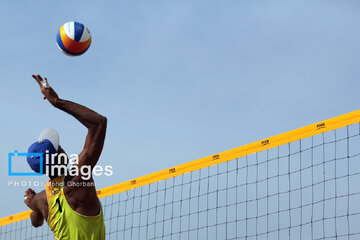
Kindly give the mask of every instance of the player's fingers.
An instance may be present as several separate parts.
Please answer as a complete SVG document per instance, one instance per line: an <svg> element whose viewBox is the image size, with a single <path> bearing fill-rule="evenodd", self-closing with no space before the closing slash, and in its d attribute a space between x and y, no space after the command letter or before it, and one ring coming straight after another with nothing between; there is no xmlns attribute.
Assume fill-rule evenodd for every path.
<svg viewBox="0 0 360 240"><path fill-rule="evenodd" d="M38 83L39 81L36 75L33 74L32 76Z"/></svg>
<svg viewBox="0 0 360 240"><path fill-rule="evenodd" d="M41 82L36 75L32 75L32 76L36 81L39 85L39 86L43 86L41 84Z"/></svg>
<svg viewBox="0 0 360 240"><path fill-rule="evenodd" d="M41 82L43 80L41 76L39 75L37 75L37 77Z"/></svg>
<svg viewBox="0 0 360 240"><path fill-rule="evenodd" d="M29 188L26 190L26 194L29 195L31 193L35 193L35 191L33 189Z"/></svg>

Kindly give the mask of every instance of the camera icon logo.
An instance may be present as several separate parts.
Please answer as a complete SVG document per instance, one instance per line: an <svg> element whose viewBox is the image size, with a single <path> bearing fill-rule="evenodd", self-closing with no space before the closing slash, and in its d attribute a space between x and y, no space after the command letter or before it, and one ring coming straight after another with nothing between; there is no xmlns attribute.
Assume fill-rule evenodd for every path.
<svg viewBox="0 0 360 240"><path fill-rule="evenodd" d="M41 153L20 153L16 150L12 153L8 153L8 175L11 176L42 176L43 174L43 154ZM14 161L15 157L24 157L26 161L26 158L27 156L34 157L39 157L40 159L40 171L39 173L33 172L14 172L12 168L12 162Z"/></svg>

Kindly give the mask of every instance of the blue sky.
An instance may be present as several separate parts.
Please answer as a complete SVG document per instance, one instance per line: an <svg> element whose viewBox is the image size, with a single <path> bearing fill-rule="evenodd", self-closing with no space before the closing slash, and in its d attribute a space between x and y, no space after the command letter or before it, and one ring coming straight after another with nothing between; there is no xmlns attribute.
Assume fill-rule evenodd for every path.
<svg viewBox="0 0 360 240"><path fill-rule="evenodd" d="M52 2L44 1L15 1L5 0L0 3L1 48L0 129L2 138L0 146L1 159L0 184L2 191L0 218L27 209L23 202L23 193L28 187L8 187L8 181L30 180L29 178L9 177L7 173L7 154L13 150L26 151L44 127L53 127L59 131L63 148L69 153L81 152L87 130L74 119L43 101L37 85L30 74L41 74L47 77L60 97L83 104L108 117L108 133L103 153L99 165L113 165L114 176L95 178L98 188L104 187L232 148L358 109L360 45L360 3L356 1L245 0L241 1L73 1ZM72 20L81 22L88 26L93 36L92 46L84 56L73 58L67 57L58 50L55 38L59 27L66 22ZM34 187L34 191L41 191L42 187Z"/></svg>

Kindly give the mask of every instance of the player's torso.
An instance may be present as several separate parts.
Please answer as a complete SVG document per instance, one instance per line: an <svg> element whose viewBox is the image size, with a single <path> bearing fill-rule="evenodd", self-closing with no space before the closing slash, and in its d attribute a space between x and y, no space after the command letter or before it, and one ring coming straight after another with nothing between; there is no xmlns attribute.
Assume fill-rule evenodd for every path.
<svg viewBox="0 0 360 240"><path fill-rule="evenodd" d="M105 233L105 229L102 209L99 200L98 202L100 206L97 215L91 216L79 213L71 207L64 193L64 181L63 176L54 180L49 181L46 187L46 194L48 205L48 217L47 221L49 226L54 233L56 239L64 240L69 239L73 240L80 239L104 239ZM69 198L73 200L73 197Z"/></svg>
<svg viewBox="0 0 360 240"><path fill-rule="evenodd" d="M79 176L71 177L69 176L64 178L64 187L63 191L67 201L73 210L83 215L90 216L95 216L99 214L100 208L100 203L98 198L96 192L95 184L92 177L88 180L84 180Z"/></svg>

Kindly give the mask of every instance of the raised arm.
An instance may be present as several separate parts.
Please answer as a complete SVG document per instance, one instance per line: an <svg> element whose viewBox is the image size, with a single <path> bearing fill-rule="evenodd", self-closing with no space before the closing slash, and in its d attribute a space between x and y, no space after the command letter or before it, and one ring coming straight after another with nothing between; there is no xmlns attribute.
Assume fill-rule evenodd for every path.
<svg viewBox="0 0 360 240"><path fill-rule="evenodd" d="M107 119L103 116L88 108L79 104L70 101L64 100L59 98L57 94L49 85L46 78L42 79L41 75L31 75L38 83L40 87L41 91L44 96L44 99L46 99L55 107L73 116L83 124L88 130L87 136L85 142L84 148L79 157L79 165L89 165L93 168L97 163L102 151L105 139L107 124Z"/></svg>

